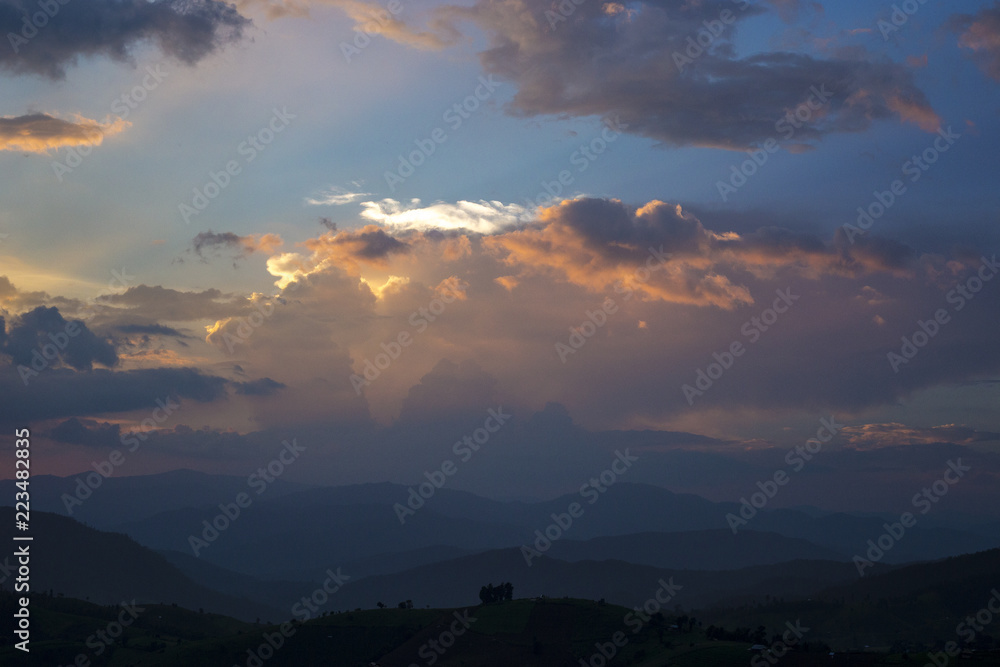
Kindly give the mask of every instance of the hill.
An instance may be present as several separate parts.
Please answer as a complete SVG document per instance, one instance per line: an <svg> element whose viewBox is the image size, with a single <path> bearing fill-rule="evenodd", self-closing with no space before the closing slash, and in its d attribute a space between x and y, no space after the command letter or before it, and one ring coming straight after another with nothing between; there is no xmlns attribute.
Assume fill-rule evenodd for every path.
<svg viewBox="0 0 1000 667"><path fill-rule="evenodd" d="M276 608L217 592L196 583L182 573L162 556L140 545L125 535L95 530L71 519L35 510L31 514L31 585L33 591L50 591L70 597L89 600L97 604L114 605L135 599L140 603L174 603L190 609L203 608L218 613L245 619L287 616ZM14 508L0 507L0 522L13 526ZM5 590L12 590L13 577L3 583Z"/></svg>
<svg viewBox="0 0 1000 667"><path fill-rule="evenodd" d="M595 538L586 541L558 540L545 555L569 562L587 560L621 560L636 564L671 569L726 570L798 560L815 560L846 561L847 557L843 553L802 540L759 531L742 531L736 534L724 529L717 530L664 533L643 533Z"/></svg>

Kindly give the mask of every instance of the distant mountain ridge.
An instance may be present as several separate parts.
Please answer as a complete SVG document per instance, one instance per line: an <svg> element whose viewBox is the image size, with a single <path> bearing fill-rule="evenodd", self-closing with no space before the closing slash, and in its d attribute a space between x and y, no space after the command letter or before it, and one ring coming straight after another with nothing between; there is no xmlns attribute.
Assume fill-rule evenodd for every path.
<svg viewBox="0 0 1000 667"><path fill-rule="evenodd" d="M645 484L616 483L591 504L576 492L538 503L501 502L446 488L436 489L431 497L412 502L413 514L399 519L398 506L406 506L414 488L384 482L335 487L308 487L276 481L261 495L251 494L253 505L243 510L215 540L207 540L196 556L211 564L255 578L309 582L330 567L351 565L356 577L389 574L466 555L529 544L575 501L583 512L556 542L549 556L570 561L609 559L662 567L727 570L790 559L847 560L884 532L882 518L785 509L759 511L734 536L727 526L726 515L741 511L736 503L722 503ZM105 479L73 516L98 527L123 532L154 550L193 555L192 538L203 539L207 523L220 514L219 503L228 504L248 489L246 479L179 470L159 475ZM990 533L990 524L960 529L927 523L913 527L883 558L889 564L944 558L1000 546L1000 532ZM31 498L35 507L65 513L60 497L76 478L34 477ZM0 482L0 492L13 481Z"/></svg>

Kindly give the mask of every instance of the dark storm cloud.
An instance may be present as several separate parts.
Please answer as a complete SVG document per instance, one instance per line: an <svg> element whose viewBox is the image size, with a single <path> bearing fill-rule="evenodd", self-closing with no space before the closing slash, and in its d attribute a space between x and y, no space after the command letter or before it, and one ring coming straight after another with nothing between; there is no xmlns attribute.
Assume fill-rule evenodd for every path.
<svg viewBox="0 0 1000 667"><path fill-rule="evenodd" d="M106 295L97 298L98 303L123 309L131 317L140 316L155 321L188 321L204 319L214 319L239 312L238 298L215 289L208 289L201 292L185 292L159 286L138 285L130 288L122 294Z"/></svg>
<svg viewBox="0 0 1000 667"><path fill-rule="evenodd" d="M487 34L490 46L479 54L485 71L518 87L509 109L513 114L614 118L626 131L677 146L693 145L737 150L749 148L772 138L802 147L833 133L866 131L875 120L898 119L913 122L929 132L937 128L938 118L906 67L859 52L850 57L817 58L803 53L765 52L738 58L732 41L742 21L767 11L760 6L721 0L653 0L631 3L574 3L572 13L566 17L548 0L481 0L467 7L448 5L435 10L434 22L441 27L470 23ZM718 35L702 53L696 41L706 31L705 21L717 26ZM796 128L782 120L809 101ZM781 2L776 6L788 10L794 3Z"/></svg>
<svg viewBox="0 0 1000 667"><path fill-rule="evenodd" d="M210 229L209 231L200 233L193 239L192 244L193 250L200 255L204 250L221 246L226 247L240 248L242 237L232 232L218 233L213 233Z"/></svg>
<svg viewBox="0 0 1000 667"><path fill-rule="evenodd" d="M189 252L204 261L212 257L230 255L234 261L247 257L255 252L271 253L280 246L282 242L280 237L274 234L249 235L241 236L231 232L215 233L210 230L200 233L193 238Z"/></svg>
<svg viewBox="0 0 1000 667"><path fill-rule="evenodd" d="M144 449L170 455L188 457L195 459L234 460L261 455L262 451L273 449L282 437L265 432L254 432L245 435L229 431L221 431L207 428L193 429L183 424L172 426L165 425L155 430L142 432ZM99 448L119 448L133 436L130 428L122 429L119 425L94 420L71 418L60 423L46 434L50 439L65 444Z"/></svg>
<svg viewBox="0 0 1000 667"><path fill-rule="evenodd" d="M286 385L266 377L261 379L245 382L238 382L234 383L236 393L241 395L256 396L269 396L286 387Z"/></svg>
<svg viewBox="0 0 1000 667"><path fill-rule="evenodd" d="M13 324L3 342L3 352L9 355L15 364L31 366L33 358L45 346L56 349L63 364L77 370L90 370L95 362L111 367L117 364L118 360L114 345L92 333L83 322L78 320L69 322L60 314L58 308L41 306L21 315Z"/></svg>
<svg viewBox="0 0 1000 667"><path fill-rule="evenodd" d="M114 327L117 331L127 334L153 335L168 336L180 338L188 338L190 337L173 328L157 324L124 324Z"/></svg>
<svg viewBox="0 0 1000 667"><path fill-rule="evenodd" d="M357 256L363 259L372 260L384 258L390 254L405 252L408 246L382 230L367 227L354 235L338 235L338 242L351 246Z"/></svg>
<svg viewBox="0 0 1000 667"><path fill-rule="evenodd" d="M611 254L618 252L631 252L627 247L644 249L651 245L663 246L664 252L673 253L683 252L694 253L711 241L710 237L698 219L677 207L665 206L648 206L635 213L618 200L588 198L565 202L558 211L547 214L547 219L554 220L558 218L585 238L589 247Z"/></svg>
<svg viewBox="0 0 1000 667"><path fill-rule="evenodd" d="M67 369L48 369L40 373L25 386L15 367L9 366L0 370L0 401L4 406L3 419L15 418L21 422L37 420L116 413L157 407L156 401L171 397L202 402L209 402L225 396L226 379L206 375L197 370L188 368L168 368L146 369L117 372L101 369L85 372L78 372Z"/></svg>
<svg viewBox="0 0 1000 667"><path fill-rule="evenodd" d="M0 0L0 31L10 43L8 48L0 49L0 67L19 73L37 74L56 79L64 77L66 67L76 62L80 57L103 56L122 61L129 59L134 48L141 43L152 42L166 55L188 65L193 65L225 44L238 41L250 24L232 5L216 0L73 0L67 2L26 0Z"/></svg>
<svg viewBox="0 0 1000 667"><path fill-rule="evenodd" d="M91 420L81 420L75 417L60 423L48 433L49 437L58 442L95 447L114 446L120 442L120 428L119 424L113 424Z"/></svg>
<svg viewBox="0 0 1000 667"><path fill-rule="evenodd" d="M917 258L916 250L905 244L888 238L869 235L854 236L853 243L849 241L843 228L839 228L835 234L834 245L840 250L843 260L843 266L848 272L859 273L867 269L881 270L891 272L905 272L912 268Z"/></svg>

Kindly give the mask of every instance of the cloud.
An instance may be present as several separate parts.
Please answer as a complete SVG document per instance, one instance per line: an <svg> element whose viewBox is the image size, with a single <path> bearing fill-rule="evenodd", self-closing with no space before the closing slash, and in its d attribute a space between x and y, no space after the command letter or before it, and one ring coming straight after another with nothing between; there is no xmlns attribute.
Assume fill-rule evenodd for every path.
<svg viewBox="0 0 1000 667"><path fill-rule="evenodd" d="M209 258L228 255L235 261L245 258L256 252L268 254L272 253L284 243L279 235L270 233L240 236L232 232L214 233L210 230L199 234L193 238L189 252L205 261Z"/></svg>
<svg viewBox="0 0 1000 667"><path fill-rule="evenodd" d="M941 443L968 445L979 443L1000 441L1000 433L979 431L970 427L953 424L931 427L915 427L893 422L889 423L869 424L845 427L842 432L847 436L849 445L854 449L867 450L888 447L923 445Z"/></svg>
<svg viewBox="0 0 1000 667"><path fill-rule="evenodd" d="M906 367L894 374L885 357L937 309L950 307L944 294L977 267L977 258L920 254L907 245L868 233L853 240L790 230L796 221L759 215L699 212L657 199L638 206L613 199L579 198L541 209L520 224L484 234L448 229L394 229L375 225L319 234L291 253L275 250L266 265L282 286L279 294L232 295L215 290L187 292L145 285L100 298L92 331L167 337L177 321L209 325L205 341L154 340L152 346L170 345L174 357L148 355L139 360L174 372L216 366L237 382L207 374L146 376L52 368L33 380L27 396L43 404L36 383L60 399L54 406L29 404L17 374L0 372L0 397L15 396L18 408L59 419L141 408L123 385L152 402L184 377L211 400L230 397L223 409L263 428L314 427L320 432L343 434L336 425L407 424L452 413L473 414L478 404L498 401L523 416L541 410L554 396L577 421L589 427L700 431L723 437L738 422L773 423L793 410L855 412L892 404L920 390L948 391L950 385L998 372L1000 359L992 331L1000 292L987 288ZM692 406L680 388L738 340L748 351ZM773 305L777 290L798 296L792 308L751 341L746 326ZM368 384L357 390L350 381L406 332L411 342ZM556 348L587 322L602 322L564 364ZM442 284L453 276L462 282L461 294L444 306ZM120 364L134 369L131 349L118 337ZM591 317L610 296L617 307L605 317ZM107 406L90 398L94 392L109 392ZM240 340L233 350L226 345L226 333ZM338 442L337 452L354 446Z"/></svg>
<svg viewBox="0 0 1000 667"><path fill-rule="evenodd" d="M419 423L434 421L446 415L475 414L497 403L496 380L483 370L477 362L471 360L455 363L447 359L442 359L410 389L403 403L399 421Z"/></svg>
<svg viewBox="0 0 1000 667"><path fill-rule="evenodd" d="M144 450L177 456L201 459L230 460L248 458L259 455L263 448L272 445L276 438L266 433L256 432L243 434L204 427L194 429L182 423L172 427L162 426L152 430L141 428ZM46 434L58 443L98 448L119 448L132 437L131 428L124 428L119 424L87 419L71 418L60 423Z"/></svg>
<svg viewBox="0 0 1000 667"><path fill-rule="evenodd" d="M382 35L389 39L411 47L426 50L439 49L452 44L459 39L460 35L451 25L439 20L432 20L433 28L427 31L415 30L378 3L368 0L237 0L236 4L240 9L249 12L260 7L268 19L278 19L288 17L307 17L311 5L322 5L331 6L339 9L355 22L354 31L375 35ZM406 7L408 12L416 7Z"/></svg>
<svg viewBox="0 0 1000 667"><path fill-rule="evenodd" d="M115 424L86 419L82 420L74 417L62 422L48 432L48 436L57 442L94 447L112 446L119 443L121 429L119 424Z"/></svg>
<svg viewBox="0 0 1000 667"><path fill-rule="evenodd" d="M0 5L0 34L6 35L13 48L0 50L0 67L19 73L31 73L61 80L65 75L65 68L83 57L102 56L121 61L130 59L133 49L146 42L154 42L165 55L191 66L223 46L239 40L251 23L239 14L235 7L219 0L92 0L58 3L58 11L40 28L23 18L36 14L40 8L34 0L1 0Z"/></svg>
<svg viewBox="0 0 1000 667"><path fill-rule="evenodd" d="M376 323L391 327L390 322L378 322L373 307L376 300L370 289L357 277L350 277L334 263L305 275L275 298L269 300L257 294L254 300L244 299L245 307L237 316L221 318L210 327L205 341L245 368L253 369L254 376L285 385L264 401L252 401L255 422L269 426L301 425L338 419L344 424L370 420L367 403L350 384L351 366L350 346L357 340L369 340L381 334L371 329ZM274 387L267 381L245 388L258 393ZM261 323L251 315L255 313L269 313Z"/></svg>
<svg viewBox="0 0 1000 667"><path fill-rule="evenodd" d="M794 131L794 145L808 144L834 133L866 131L874 121L901 119L932 131L938 118L906 67L856 50L850 56L819 58L803 53L765 51L739 58L734 40L741 23L768 10L752 4L742 11L729 0L642 0L629 4L630 11L609 15L601 2L577 3L568 19L542 0L479 0L468 6L444 5L434 9L430 26L437 26L444 42L455 26L468 22L487 35L488 47L478 54L484 71L518 86L508 111L516 116L595 117L615 118L627 131L673 146L695 146L745 150L772 138L790 141L786 117L800 109L810 111ZM705 52L686 54L706 23L717 22L725 10L736 18ZM817 104L815 89L829 90L829 100ZM778 8L789 16L797 3L777 2ZM814 109L801 106L812 100Z"/></svg>
<svg viewBox="0 0 1000 667"><path fill-rule="evenodd" d="M113 313L133 320L138 317L154 322L175 322L216 319L222 315L240 312L243 308L242 298L213 289L208 289L201 292L185 292L159 286L137 285L120 294L102 295L96 299L97 303L115 308Z"/></svg>
<svg viewBox="0 0 1000 667"><path fill-rule="evenodd" d="M354 202L372 194L364 192L353 192L337 187L332 187L321 193L316 197L309 197L305 200L307 204L318 206L338 206Z"/></svg>
<svg viewBox="0 0 1000 667"><path fill-rule="evenodd" d="M410 251L410 246L375 225L368 225L358 230L330 232L301 244L312 252L310 258L298 253L285 253L270 257L267 263L269 273L279 278L277 284L281 288L300 278L335 266L352 275L360 275L363 266L385 267L392 255L404 255Z"/></svg>
<svg viewBox="0 0 1000 667"><path fill-rule="evenodd" d="M412 199L409 207L405 207L398 201L388 198L377 202L371 201L362 203L363 210L361 216L365 219L383 225L392 230L461 230L484 234L490 234L521 225L533 218L534 212L516 204L504 204L498 201L482 201L474 202L462 200L455 203L438 202L422 207L419 199Z"/></svg>
<svg viewBox="0 0 1000 667"><path fill-rule="evenodd" d="M95 362L110 367L118 364L118 356L112 344L96 335L81 321L68 322L55 307L40 306L21 315L14 323L3 339L2 351L11 357L14 364L31 367L35 356L44 354L43 348L53 349L63 365L78 370L90 370Z"/></svg>
<svg viewBox="0 0 1000 667"><path fill-rule="evenodd" d="M995 80L1000 81L1000 2L995 2L992 6L983 8L974 15L960 14L952 16L948 25L955 31L960 33L958 42L961 47L971 52L971 56L979 65L985 73Z"/></svg>
<svg viewBox="0 0 1000 667"><path fill-rule="evenodd" d="M21 116L0 117L0 150L46 153L50 150L73 146L99 146L106 137L113 136L127 129L132 124L119 118L113 121L107 120L103 123L76 115L72 120L65 120L43 113L35 113Z"/></svg>
<svg viewBox="0 0 1000 667"><path fill-rule="evenodd" d="M791 22L797 19L801 8L800 0L769 0L769 4L774 6L782 19L787 22Z"/></svg>
<svg viewBox="0 0 1000 667"><path fill-rule="evenodd" d="M120 324L114 328L121 333L132 334L169 336L180 338L188 338L190 337L173 328L157 324Z"/></svg>
<svg viewBox="0 0 1000 667"><path fill-rule="evenodd" d="M774 227L762 228L749 234L709 231L694 215L678 206L655 200L633 210L618 200L579 198L541 210L538 223L484 239L484 246L499 255L507 266L520 268L522 277L543 272L595 292L635 293L646 299L730 309L754 302L747 287L733 280L744 271L764 280L783 270L814 278L826 275L860 275L872 272L907 273L915 260L915 253L904 245L867 235L851 244L841 235L829 242L812 235ZM652 274L643 267L657 265ZM657 259L662 254L671 255L668 260Z"/></svg>
<svg viewBox="0 0 1000 667"><path fill-rule="evenodd" d="M14 367L0 368L0 399L5 407L0 420L8 421L14 419L25 421L119 413L137 410L151 410L157 406L156 401L172 397L206 403L214 401L225 396L226 379L205 374L193 368L166 368L144 369L115 372L103 369L81 372L65 369L46 369L25 386Z"/></svg>
<svg viewBox="0 0 1000 667"><path fill-rule="evenodd" d="M53 297L44 291L26 292L19 289L5 276L0 275L0 306L14 312L21 312L53 301ZM63 299L64 302L68 300Z"/></svg>
<svg viewBox="0 0 1000 667"><path fill-rule="evenodd" d="M382 35L399 43L412 47L426 50L443 48L456 42L459 37L458 31L446 22L435 20L431 31L416 31L375 3L362 0L325 0L325 2L342 10L356 23L356 30Z"/></svg>
<svg viewBox="0 0 1000 667"><path fill-rule="evenodd" d="M247 382L240 382L234 383L236 394L252 396L269 396L286 387L286 385L267 377Z"/></svg>

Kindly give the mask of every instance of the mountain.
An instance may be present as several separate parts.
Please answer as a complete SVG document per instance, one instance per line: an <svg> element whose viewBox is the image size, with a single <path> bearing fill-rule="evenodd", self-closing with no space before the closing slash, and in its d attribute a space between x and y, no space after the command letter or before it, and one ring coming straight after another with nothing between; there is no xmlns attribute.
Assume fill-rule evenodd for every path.
<svg viewBox="0 0 1000 667"><path fill-rule="evenodd" d="M315 583L261 579L222 568L190 554L172 551L159 551L158 553L188 578L207 589L235 597L243 598L276 610L287 610L296 597L311 592L315 587ZM287 611L282 612L287 616Z"/></svg>
<svg viewBox="0 0 1000 667"><path fill-rule="evenodd" d="M585 542L565 539L554 542L546 554L550 557L570 562L612 560L669 569L726 570L798 560L844 561L849 559L843 553L802 540L765 532L745 531L734 534L728 529L668 533L644 533L594 538Z"/></svg>
<svg viewBox="0 0 1000 667"><path fill-rule="evenodd" d="M348 583L331 603L337 609L370 608L380 601L392 605L409 598L416 606L451 607L478 603L479 588L487 583L512 582L517 597L580 597L611 602L627 606L641 605L655 595L662 579L684 587L669 606L679 605L689 609L727 602L732 603L782 596L806 596L837 584L845 584L858 578L857 570L852 563L821 561L796 561L724 571L705 571L658 568L619 561L582 561L571 563L544 556L533 558L529 567L520 549L500 549L422 566L399 573L369 577Z"/></svg>
<svg viewBox="0 0 1000 667"><path fill-rule="evenodd" d="M652 486L622 483L608 488L604 494L571 494L540 503L502 503L442 488L400 521L398 505L406 502L409 487L381 484L308 489L255 499L220 537L198 553L199 557L229 569L264 578L312 580L329 567L357 563L357 576L396 572L442 557L531 543L559 517L563 524L573 502L579 505L578 515L562 537L576 541L650 533L712 532L721 551L713 553L708 542L698 555L676 561L654 559L655 547L646 548L641 563L666 566L723 569L797 558L842 560L867 549L867 540L876 540L884 532L883 519L840 514L813 516L792 510L760 511L736 532L740 542L726 542L727 515L741 511L734 503L718 503ZM940 558L1000 546L1000 537L917 523L883 558L889 564ZM190 540L206 531L205 522L220 514L218 505L174 510L115 527L154 549L194 553ZM556 547L570 559L615 558L633 562L633 551L593 546L587 555L573 556L566 545ZM728 558L723 551L738 544L748 557ZM696 549L696 537L676 538ZM773 533L770 538L759 537L762 532ZM660 538L669 550L669 539Z"/></svg>
<svg viewBox="0 0 1000 667"><path fill-rule="evenodd" d="M518 543L525 531L514 526L467 519L444 517L425 509L401 524L389 506L365 505L333 506L309 506L256 503L246 509L215 538L204 522L212 522L219 513L219 508L175 510L138 523L122 525L119 529L154 549L178 551L194 555L191 539L205 539L204 546L198 547L198 557L231 570L264 578L311 580L317 578L328 568L342 567L346 563L371 559L373 564L385 563L390 554L432 554L435 548L448 547L465 552L493 549ZM436 553L447 557L455 553L445 548ZM414 564L397 563L395 567L410 567ZM351 576L361 575L344 570Z"/></svg>
<svg viewBox="0 0 1000 667"><path fill-rule="evenodd" d="M31 590L35 592L48 591L101 604L114 605L135 599L139 603L174 603L190 609L203 609L243 619L264 618L281 618L288 615L288 611L217 592L196 583L182 573L162 556L140 545L125 535L99 531L69 518L35 510L31 512L30 534L34 541L23 543L29 545L31 576ZM14 508L0 507L0 520L9 526L14 524ZM7 590L13 590L14 578L10 576L2 585Z"/></svg>
<svg viewBox="0 0 1000 667"><path fill-rule="evenodd" d="M927 563L913 564L875 572L867 571L865 577L829 587L802 600L773 601L763 604L702 610L700 614L706 625L711 623L728 627L779 627L785 622L799 620L810 629L808 636L838 647L893 646L913 651L954 642L964 648L994 648L998 617L989 607L996 609L1000 596L997 575L1000 570L1000 548Z"/></svg>
<svg viewBox="0 0 1000 667"><path fill-rule="evenodd" d="M572 560L617 559L664 567L726 569L798 558L839 560L862 552L884 532L884 518L807 510L760 510L736 529L739 542L725 543L731 516L740 516L740 507L643 484L618 483L602 492L587 490L536 503L501 502L442 487L425 500L412 487L386 483L331 487L304 487L278 481L257 495L243 478L182 471L154 475L105 479L83 504L75 507L73 516L102 528L124 532L151 549L191 554L226 569L259 578L301 581L313 580L330 567L351 567L355 577L397 572L475 552L527 544L577 503L580 511L551 555ZM883 557L886 563L902 563L941 558L1000 547L1000 531L993 531L994 523L963 524L959 527L942 526L936 515L922 521L918 514L918 524ZM78 478L40 477L33 479L32 496L36 508L56 507L59 514L66 513L60 497ZM653 533L688 533L670 540L661 536L657 545L614 548L613 542L595 543L574 554L570 542ZM253 501L234 521L220 517L220 504L230 506L241 492ZM216 540L203 522L215 520L226 527ZM720 544L716 551L708 542L708 532ZM201 547L192 547L192 537L205 540ZM695 539L693 532L707 533Z"/></svg>
<svg viewBox="0 0 1000 667"><path fill-rule="evenodd" d="M232 501L239 492L248 492L247 478L224 475L213 475L183 469L157 474L103 478L95 472L66 477L40 475L31 477L31 498L34 509L74 518L99 528L112 528L119 524L142 520L163 512L184 508L210 506ZM303 485L276 480L267 487L266 495L273 498L304 489ZM12 504L16 480L0 480L0 505ZM86 486L88 477L95 488ZM67 502L65 495L74 499Z"/></svg>
<svg viewBox="0 0 1000 667"><path fill-rule="evenodd" d="M859 580L851 564L801 561L729 572L668 571L607 561L569 564L541 556L528 568L517 550L502 550L417 568L403 577L375 577L349 584L335 593L319 615L283 626L253 624L173 604L137 603L134 620L105 644L94 639L122 617L116 603L100 604L33 591L31 601L32 653L15 652L10 632L0 638L0 664L50 665L77 663L81 655L92 664L207 667L223 664L266 664L270 667L354 667L376 662L382 667L434 664L440 667L545 667L603 663L590 657L614 650L615 659L606 663L653 666L746 665L751 643L772 643L788 627L800 628L802 636L780 662L791 667L890 664L907 665L942 664L927 652L938 652L947 640L974 650L975 663L987 667L1000 664L1000 653L991 651L994 613L988 621L982 613L998 596L995 574L1000 570L1000 550L893 568L878 566ZM533 595L538 584L558 593L567 582L577 588L628 594L650 614L645 618L630 607L567 597ZM365 611L333 611L350 606L358 595L372 595L383 584L416 603L416 608L391 608ZM513 581L515 600L481 606L472 602L479 588L468 584L488 573L492 582ZM467 603L448 608L419 608L430 592L468 589ZM674 586L675 598L651 606L661 577ZM0 590L0 615L8 617L16 610L15 595ZM106 534L82 527L84 546ZM50 525L41 525L35 539L51 539ZM841 581L815 594L807 591L836 580ZM980 626L969 626L966 617L979 617ZM58 530L66 530L66 519L56 517ZM718 640L719 627L732 638ZM38 515L40 525L49 522L47 515ZM144 558L126 548L127 556ZM85 549L84 565L92 567ZM960 628L977 627L971 635ZM718 604L702 606L714 597Z"/></svg>

